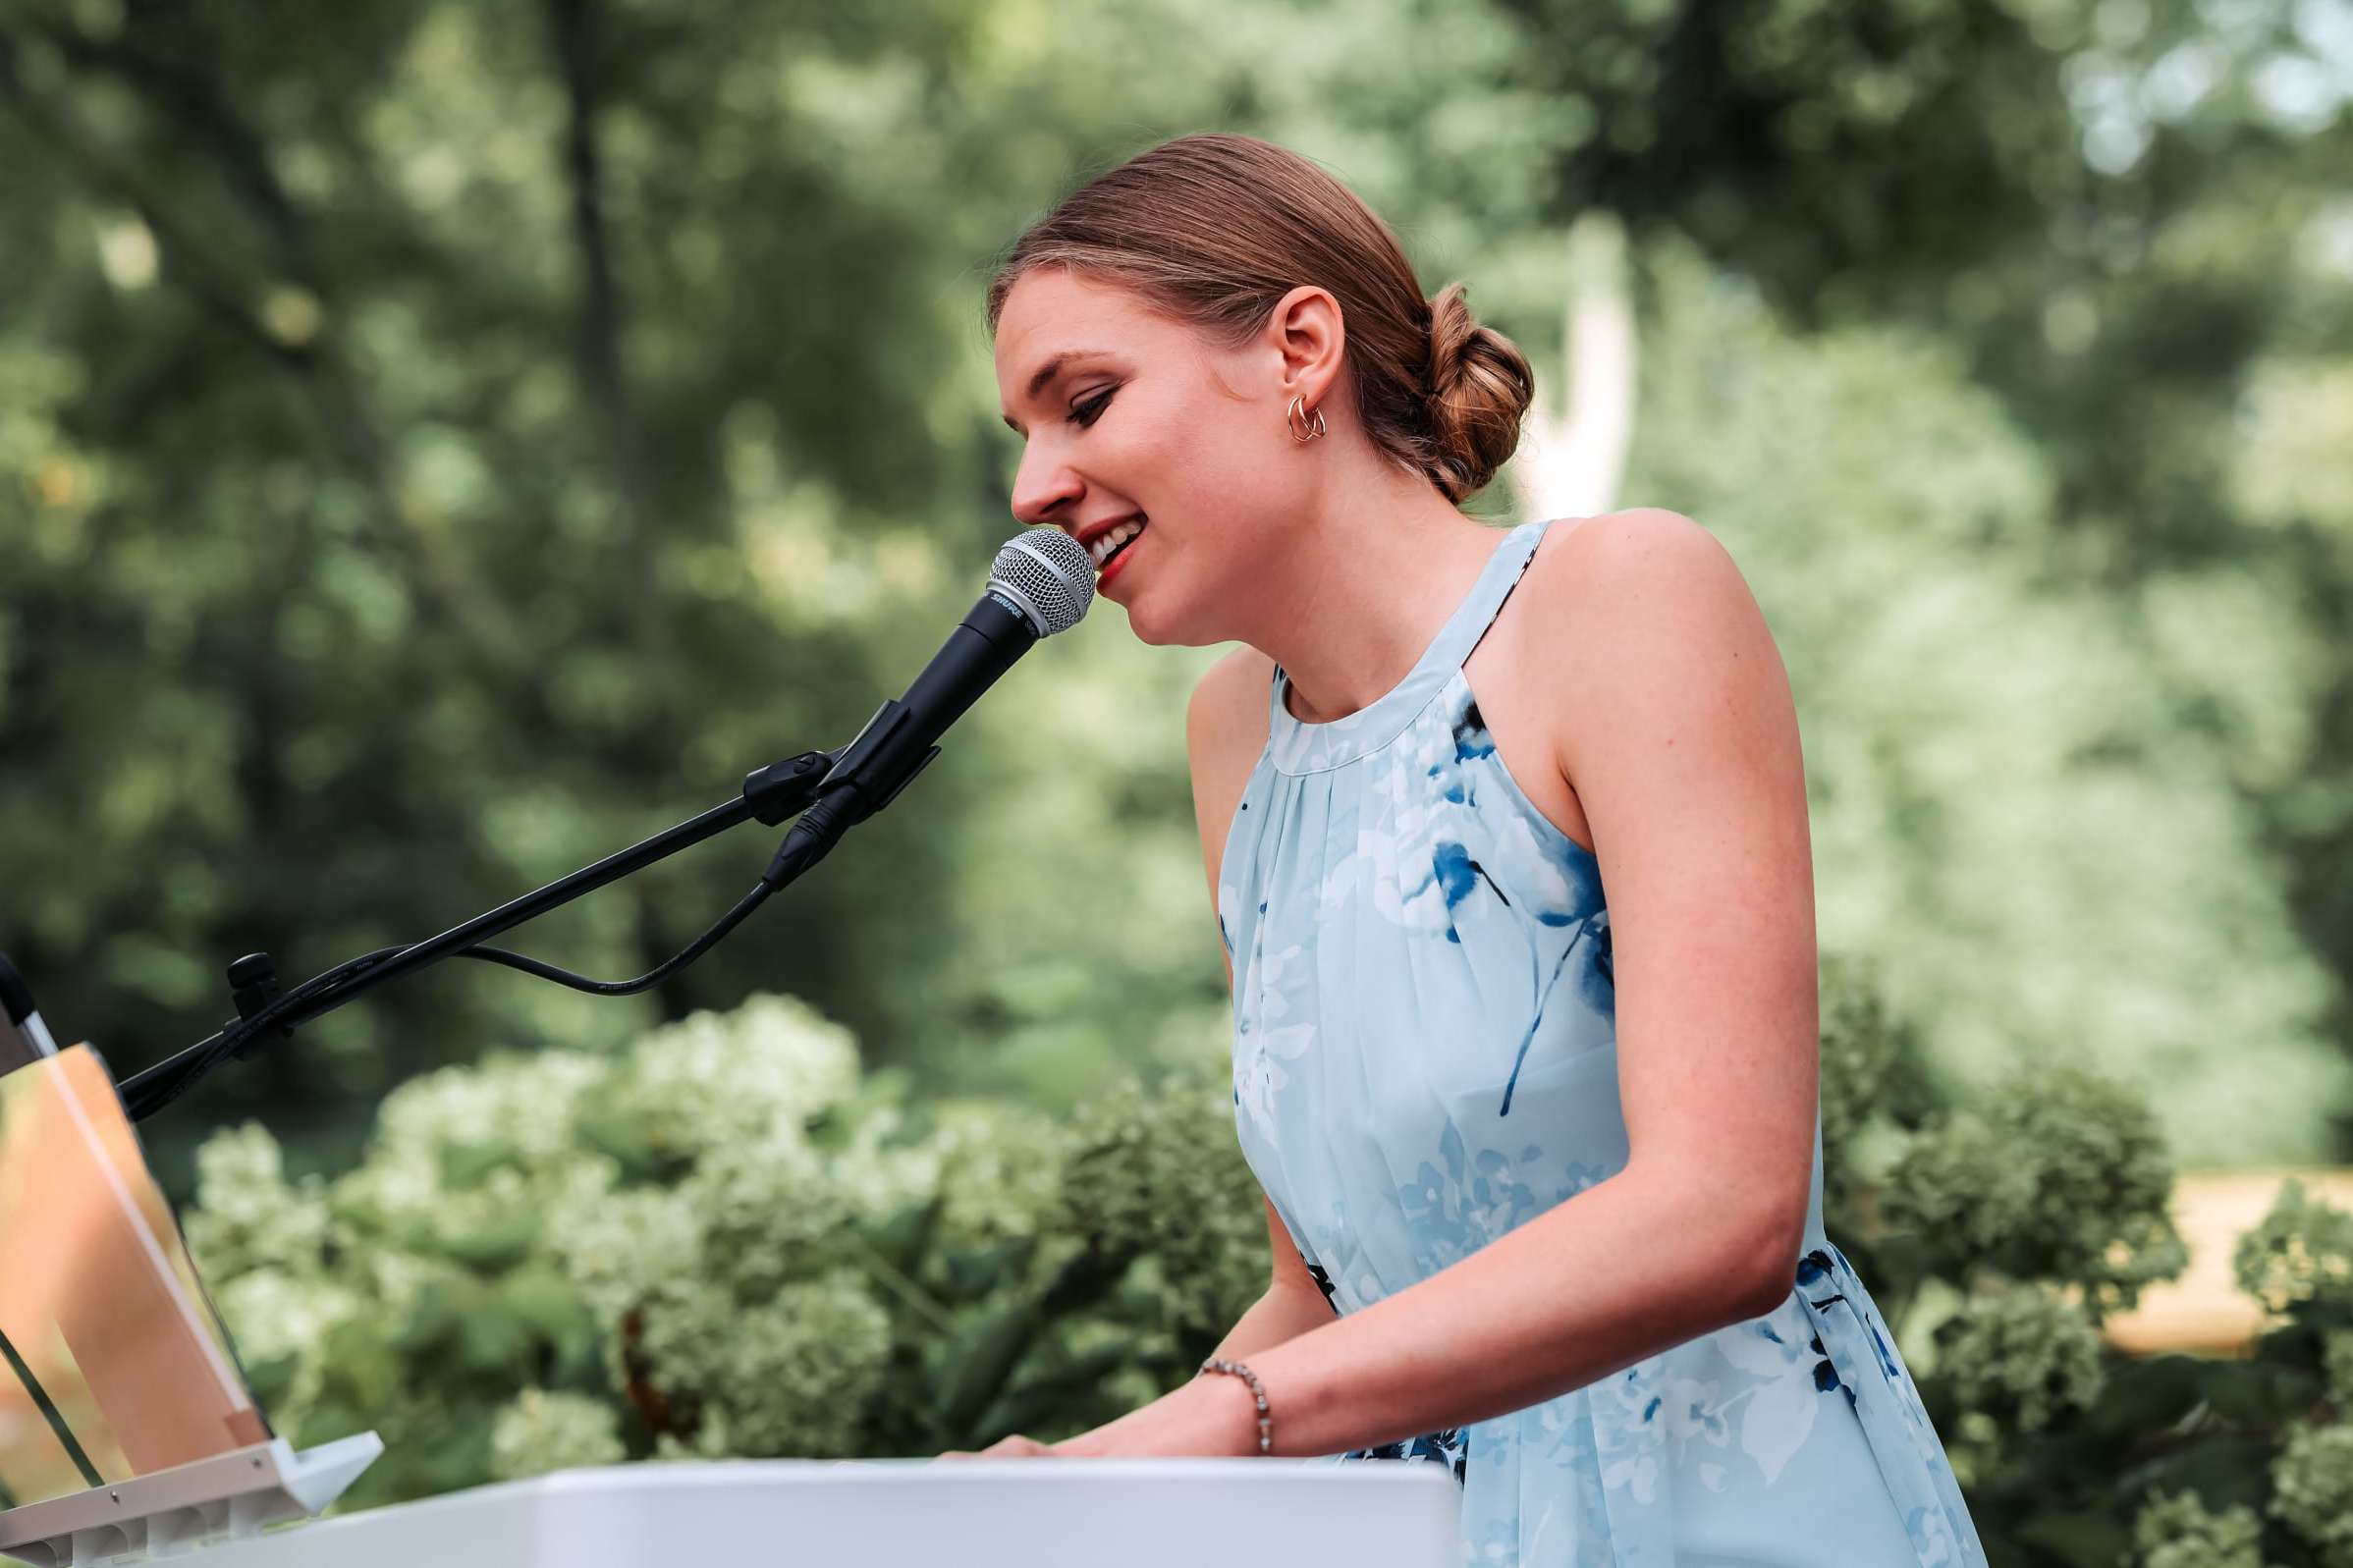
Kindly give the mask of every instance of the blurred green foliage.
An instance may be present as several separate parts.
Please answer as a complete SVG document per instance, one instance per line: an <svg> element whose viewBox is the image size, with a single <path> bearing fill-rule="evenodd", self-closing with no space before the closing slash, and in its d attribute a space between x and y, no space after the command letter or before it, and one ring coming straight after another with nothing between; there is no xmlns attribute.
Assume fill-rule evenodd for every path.
<svg viewBox="0 0 2353 1568"><path fill-rule="evenodd" d="M62 1028L132 1071L207 1033L229 1012L221 966L264 948L291 978L445 927L726 798L754 766L848 738L969 602L1002 536L1012 462L978 312L991 257L1075 180L1166 135L1209 125L1262 134L1322 160L1395 223L1432 291L1453 277L1559 387L1564 225L1608 208L1633 236L1643 374L1626 500L1682 509L1724 536L1757 588L1790 666L1807 742L1824 937L1878 961L1946 1091L2056 1054L2145 1084L2175 1151L2199 1162L2344 1155L2353 891L2353 257L2345 45L2328 8L2284 0L1684 5L1580 0L800 7L586 0L488 9L425 0L306 12L111 0L5 0L0 61L0 933ZM1215 650L1145 650L1105 613L1036 650L894 812L659 994L600 1001L469 963L384 990L215 1080L149 1129L175 1190L206 1126L262 1115L302 1170L348 1165L387 1088L488 1047L609 1054L647 1028L770 988L801 997L940 1094L1012 1090L1055 1111L1198 1049L1182 1022L1223 1000L1180 748L1182 696ZM740 831L533 924L515 945L601 976L650 969L734 902L769 853ZM1471 509L1505 521L1505 484Z"/></svg>
<svg viewBox="0 0 2353 1568"><path fill-rule="evenodd" d="M1048 1118L1012 1097L923 1104L893 1070L865 1073L848 1034L794 1000L768 997L654 1031L613 1057L554 1052L437 1070L390 1096L363 1162L335 1177L288 1178L270 1134L251 1123L208 1140L188 1235L276 1426L301 1444L374 1427L388 1450L352 1495L355 1506L629 1456L918 1457L1021 1432L1050 1442L1111 1420L1183 1380L1264 1287L1268 1258L1255 1182L1232 1140L1230 1084L1205 1066L1121 1080L1072 1118ZM2075 1066L2029 1069L1965 1102L1873 1092L1884 1081L1923 1083L1917 1036L1886 1002L1870 963L1841 954L1826 970L1826 1224L1871 1286L1944 1441L1997 1565L2341 1564L2353 1489L2353 1218L2289 1188L2236 1260L2241 1283L2274 1314L2252 1359L2127 1358L2102 1342L2100 1321L2185 1263L2168 1217L2172 1170L2137 1094ZM1996 1224L1960 1226L1998 1164L2017 1170Z"/></svg>
<svg viewBox="0 0 2353 1568"><path fill-rule="evenodd" d="M197 1154L200 1201L187 1231L276 1424L304 1443L372 1426L390 1446L355 1500L381 1500L624 1454L850 1456L938 1452L1042 1424L1066 1432L1109 1420L1189 1373L1265 1284L1265 1230L1254 1182L1231 1136L1230 1094L1196 1070L1153 1094L1131 1079L1065 1121L1005 1101L910 1102L903 1074L864 1074L848 1034L793 1000L770 997L654 1030L614 1057L549 1051L428 1073L390 1095L361 1162L333 1178L287 1178L278 1145L258 1123L214 1135Z"/></svg>

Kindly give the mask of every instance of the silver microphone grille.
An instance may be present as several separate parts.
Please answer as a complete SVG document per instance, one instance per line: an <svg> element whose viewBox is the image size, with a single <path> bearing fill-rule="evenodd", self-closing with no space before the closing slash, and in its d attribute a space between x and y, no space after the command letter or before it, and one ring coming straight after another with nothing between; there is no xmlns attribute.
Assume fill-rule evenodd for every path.
<svg viewBox="0 0 2353 1568"><path fill-rule="evenodd" d="M1050 526L1039 526L1016 536L1002 547L993 564L988 587L1021 606L1042 637L1068 630L1084 617L1095 593L1093 564L1088 551L1068 534Z"/></svg>

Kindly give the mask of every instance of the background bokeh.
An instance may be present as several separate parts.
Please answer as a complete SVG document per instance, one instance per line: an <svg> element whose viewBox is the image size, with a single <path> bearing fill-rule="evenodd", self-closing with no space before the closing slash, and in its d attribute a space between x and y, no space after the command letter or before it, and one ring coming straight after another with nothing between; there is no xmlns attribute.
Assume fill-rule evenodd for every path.
<svg viewBox="0 0 2353 1568"><path fill-rule="evenodd" d="M1866 962L1930 1094L1964 1099L2038 1066L2082 1065L2145 1098L2172 1160L2211 1166L2353 1158L2353 10L2344 0L1123 0L1122 4L390 0L361 8L10 0L0 6L0 934L63 1037L92 1039L124 1074L209 1034L230 1011L224 964L265 948L292 980L377 946L424 937L730 797L755 766L848 738L970 605L1010 517L1017 439L1002 425L980 304L995 255L1071 185L1167 135L1210 128L1260 134L1319 160L1392 222L1432 295L1450 280L1531 354L1554 429L1606 415L1612 389L1571 372L1574 314L1598 309L1624 328L1622 438L1586 502L1683 510L1726 541L1789 663L1807 753L1824 949ZM1225 987L1184 776L1182 704L1217 649L1144 648L1110 604L1022 662L896 807L659 993L605 1001L464 962L375 993L258 1058L227 1067L144 1129L168 1185L191 1193L198 1141L253 1119L298 1178L352 1170L402 1080L506 1050L616 1062L698 1010L787 995L913 1103L980 1100L1050 1117L1100 1105L1130 1072L1221 1060ZM775 835L742 829L517 933L507 945L598 976L636 975L683 946L752 884ZM1532 448L1470 511L1505 524L1562 495Z"/></svg>
<svg viewBox="0 0 2353 1568"><path fill-rule="evenodd" d="M2079 1054L2145 1082L2187 1159L2329 1158L2347 1153L2353 870L2353 8L2337 3L1527 4L680 6L644 0L310 9L15 0L0 15L0 862L5 939L62 1027L130 1071L208 1033L229 1011L224 963L262 948L294 979L374 946L426 935L726 798L754 766L846 737L929 656L1006 535L1016 439L1000 424L980 300L994 255L1078 179L1167 135L1209 126L1261 134L1323 161L1395 226L1431 292L1457 278L1560 397L1568 227L1604 214L1622 224L1637 372L1624 477L1603 504L1676 507L1718 531L1751 578L1792 669L1812 779L1824 943L1879 955L1944 1072L1985 1075L2009 1053ZM201 1127L259 1113L307 1164L344 1159L391 1083L494 1045L598 1047L760 988L793 993L855 1030L870 1059L1067 1104L1135 1057L1195 1051L1224 992L1181 761L1181 699L1216 650L1143 648L1109 605L1023 663L892 814L658 996L601 1002L470 963L378 993L153 1124L176 1185ZM746 889L772 847L739 831L527 930L518 946L599 975L637 974L682 946ZM1513 521L1529 494L1505 480L1472 510Z"/></svg>

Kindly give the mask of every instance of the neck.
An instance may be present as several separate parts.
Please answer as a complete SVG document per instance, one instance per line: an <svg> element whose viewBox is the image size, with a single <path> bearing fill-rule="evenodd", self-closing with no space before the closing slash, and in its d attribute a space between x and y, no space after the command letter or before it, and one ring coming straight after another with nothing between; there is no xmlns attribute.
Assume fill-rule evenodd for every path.
<svg viewBox="0 0 2353 1568"><path fill-rule="evenodd" d="M1285 533L1281 547L1266 564L1263 623L1241 635L1283 666L1290 684L1290 712L1307 723L1327 723L1360 710L1400 683L1470 591L1497 545L1497 530L1464 516L1426 481L1385 471L1349 493L1330 495Z"/></svg>

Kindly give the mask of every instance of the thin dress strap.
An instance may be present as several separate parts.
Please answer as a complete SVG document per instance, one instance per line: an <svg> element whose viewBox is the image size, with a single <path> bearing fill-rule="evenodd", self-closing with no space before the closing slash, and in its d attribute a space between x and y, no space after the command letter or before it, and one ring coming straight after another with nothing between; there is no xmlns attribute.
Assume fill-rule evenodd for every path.
<svg viewBox="0 0 2353 1568"><path fill-rule="evenodd" d="M1487 631L1517 583L1554 519L1543 519L1517 525L1502 540L1474 587L1429 650L1423 662L1447 676L1463 665Z"/></svg>
<svg viewBox="0 0 2353 1568"><path fill-rule="evenodd" d="M1332 721L1312 724L1293 717L1285 701L1286 672L1277 663L1270 678L1268 698L1269 755L1278 772L1298 773L1345 764L1384 745L1444 687L1471 653L1523 572L1553 518L1519 524L1500 538L1474 584L1407 675L1390 690L1362 708Z"/></svg>

